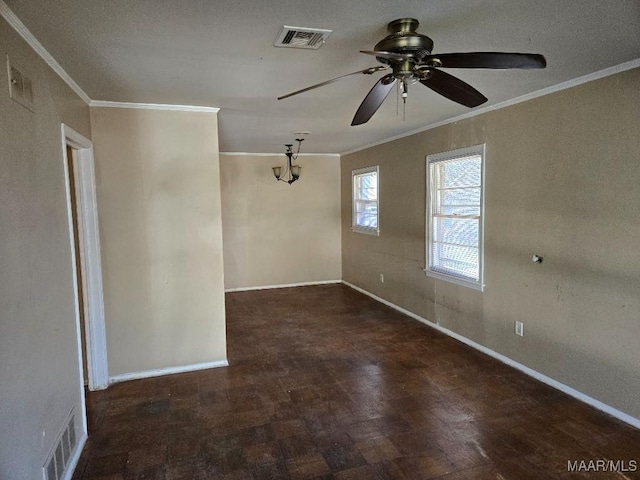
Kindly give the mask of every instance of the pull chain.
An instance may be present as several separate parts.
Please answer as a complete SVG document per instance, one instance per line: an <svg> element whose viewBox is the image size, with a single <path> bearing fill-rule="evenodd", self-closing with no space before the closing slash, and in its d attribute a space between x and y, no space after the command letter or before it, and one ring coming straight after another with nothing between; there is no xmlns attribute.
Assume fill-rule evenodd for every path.
<svg viewBox="0 0 640 480"><path fill-rule="evenodd" d="M403 100L403 121L407 120L406 119L406 100L408 96L408 86L406 80L403 78L401 81L402 85L401 86L402 91L401 95Z"/></svg>

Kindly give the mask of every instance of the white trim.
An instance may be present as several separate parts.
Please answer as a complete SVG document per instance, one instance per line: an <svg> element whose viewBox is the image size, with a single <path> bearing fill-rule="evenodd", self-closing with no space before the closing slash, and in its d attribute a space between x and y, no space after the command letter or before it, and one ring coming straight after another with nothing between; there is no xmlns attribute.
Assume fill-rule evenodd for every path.
<svg viewBox="0 0 640 480"><path fill-rule="evenodd" d="M84 431L78 442L74 451L73 455L70 459L67 470L61 480L71 480L75 471L83 449L87 441L88 437L87 433Z"/></svg>
<svg viewBox="0 0 640 480"><path fill-rule="evenodd" d="M284 152L280 153L262 153L240 152L219 152L219 155L224 156L240 156L271 157L280 157L284 155ZM299 157L310 157L314 156L333 157L340 157L340 154L334 153L301 153L296 156Z"/></svg>
<svg viewBox="0 0 640 480"><path fill-rule="evenodd" d="M0 14L7 22L22 38L54 71L87 105L91 102L90 98L82 89L68 74L28 29L8 6L3 0L0 0Z"/></svg>
<svg viewBox="0 0 640 480"><path fill-rule="evenodd" d="M396 305L355 285L343 280L343 284L370 297L375 300L396 310L469 346L502 362L546 384L618 419L635 427L640 429L640 419L636 418L587 395L524 365L508 357L452 331L428 320L410 311Z"/></svg>
<svg viewBox="0 0 640 480"><path fill-rule="evenodd" d="M112 384L132 380L156 377L160 376L197 371L212 368L226 367L229 366L228 360L222 360L220 361L210 362L174 367L170 367L145 371L122 374L116 375L109 378L109 383Z"/></svg>
<svg viewBox="0 0 640 480"><path fill-rule="evenodd" d="M271 289L288 288L306 286L322 285L333 284L337 284L342 283L342 280L329 280L327 281L315 281L287 284L267 285L263 286L241 287L225 289L225 293L239 292L246 291L264 290Z"/></svg>
<svg viewBox="0 0 640 480"><path fill-rule="evenodd" d="M84 383L84 364L82 352L82 346L83 340L81 334L81 326L78 291L77 263L75 244L75 236L73 224L73 218L71 196L71 188L74 188L70 183L67 154L67 140L64 123L61 128L62 134L63 165L67 214L70 243L73 293L74 312L76 328L76 341L78 364L78 380L80 402L82 423L82 436L88 435L88 428L87 413ZM89 353L87 349L87 357Z"/></svg>
<svg viewBox="0 0 640 480"><path fill-rule="evenodd" d="M78 241L82 257L81 262L85 312L85 338L80 340L80 315L77 311L78 347L84 341L87 354L89 390L105 389L108 385L108 369L101 261L93 151L92 142L65 124L61 124L61 132L67 201L74 273L75 296L74 300L78 305L77 290L77 279L75 267L77 260L75 254L70 193L70 188L75 188L77 193L79 236ZM76 186L69 185L67 145L75 149L78 157L72 159L76 173ZM81 368L83 363L81 350L79 347L79 357ZM81 384L83 376L81 371Z"/></svg>
<svg viewBox="0 0 640 480"><path fill-rule="evenodd" d="M216 107L183 105L161 104L138 103L130 102L119 102L105 101L91 100L89 105L92 107L113 108L122 108L135 109L150 110L173 111L201 112L210 113L218 113L220 109Z"/></svg>
<svg viewBox="0 0 640 480"><path fill-rule="evenodd" d="M417 129L381 140L340 153L340 155L347 155L426 131L442 126L453 123L492 111L504 108L540 97L578 86L583 84L630 70L634 68L640 67L640 59L636 59L579 77L533 92L502 102L465 113L455 117L421 127Z"/></svg>

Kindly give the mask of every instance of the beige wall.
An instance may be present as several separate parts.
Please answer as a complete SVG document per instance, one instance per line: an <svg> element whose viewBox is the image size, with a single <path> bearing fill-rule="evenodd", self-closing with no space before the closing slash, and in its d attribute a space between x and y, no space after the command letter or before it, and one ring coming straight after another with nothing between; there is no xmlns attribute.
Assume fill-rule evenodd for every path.
<svg viewBox="0 0 640 480"><path fill-rule="evenodd" d="M217 132L217 114L205 113L107 108L91 108L97 180L97 198L100 222L109 371L110 376L226 360L221 218Z"/></svg>
<svg viewBox="0 0 640 480"><path fill-rule="evenodd" d="M290 186L275 180L271 167L286 164L285 154L270 156L221 155L221 174L225 276L225 285L227 289L322 281L341 280L340 194L340 160L338 156L299 156L297 163L303 168L300 180Z"/></svg>
<svg viewBox="0 0 640 480"><path fill-rule="evenodd" d="M630 415L640 419L640 273L640 68L592 82L342 157L342 207L343 279L511 358ZM486 142L485 239L485 293L424 276L425 256L425 155ZM367 165L380 165L380 237L361 235L350 232L351 212L350 171ZM514 334L514 320L524 321L525 333L523 339ZM531 263L533 253L545 257L541 266ZM385 284L379 282L379 273L385 273Z"/></svg>
<svg viewBox="0 0 640 480"><path fill-rule="evenodd" d="M64 176L61 123L65 123L86 137L91 137L89 107L60 80L26 43L0 18L0 49L2 68L0 79L0 455L0 478L16 480L41 478L42 466L70 410L74 407L78 421L81 417L81 402L70 240ZM5 54L9 54L15 66L22 70L33 82L35 113L31 113L8 96ZM76 421L78 439L81 422Z"/></svg>

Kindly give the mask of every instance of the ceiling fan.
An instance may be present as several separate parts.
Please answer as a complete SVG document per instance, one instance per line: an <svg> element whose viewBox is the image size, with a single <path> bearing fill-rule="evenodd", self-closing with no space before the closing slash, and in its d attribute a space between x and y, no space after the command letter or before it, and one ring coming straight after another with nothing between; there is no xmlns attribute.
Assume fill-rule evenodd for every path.
<svg viewBox="0 0 640 480"><path fill-rule="evenodd" d="M546 61L543 55L526 53L483 52L432 54L433 42L431 38L416 31L419 24L418 20L411 18L401 18L388 23L389 35L376 44L373 51L361 51L361 53L375 56L383 65L371 67L334 78L279 97L280 100L320 87L324 86L353 75L362 74L370 75L391 68L391 72L379 79L360 105L350 125L354 126L366 123L376 112L393 88L397 84L404 102L406 102L409 84L418 82L450 100L471 108L482 104L488 100L484 95L465 82L437 68L529 69L546 67Z"/></svg>

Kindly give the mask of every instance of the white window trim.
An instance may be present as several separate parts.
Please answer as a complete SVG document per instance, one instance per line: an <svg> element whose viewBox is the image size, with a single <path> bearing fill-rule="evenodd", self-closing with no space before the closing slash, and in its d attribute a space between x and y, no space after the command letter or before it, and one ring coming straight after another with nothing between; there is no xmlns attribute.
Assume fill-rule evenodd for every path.
<svg viewBox="0 0 640 480"><path fill-rule="evenodd" d="M484 215L485 165L486 144L482 144L474 146L435 154L427 155L426 160L426 228L425 259L426 263L424 271L426 275L435 278L477 290L483 291L485 286L484 281ZM481 183L480 206L479 239L479 278L477 282L436 271L430 270L430 240L432 236L431 207L432 197L430 171L430 164L462 157L481 154Z"/></svg>
<svg viewBox="0 0 640 480"><path fill-rule="evenodd" d="M358 233L376 236L379 236L380 230L380 194L379 189L380 185L379 166L373 166L352 170L352 179L351 183L352 191L352 231ZM377 200L376 198L378 216L377 220L377 228L373 228L356 225L356 199L355 176L363 174L370 173L375 171L377 182Z"/></svg>

